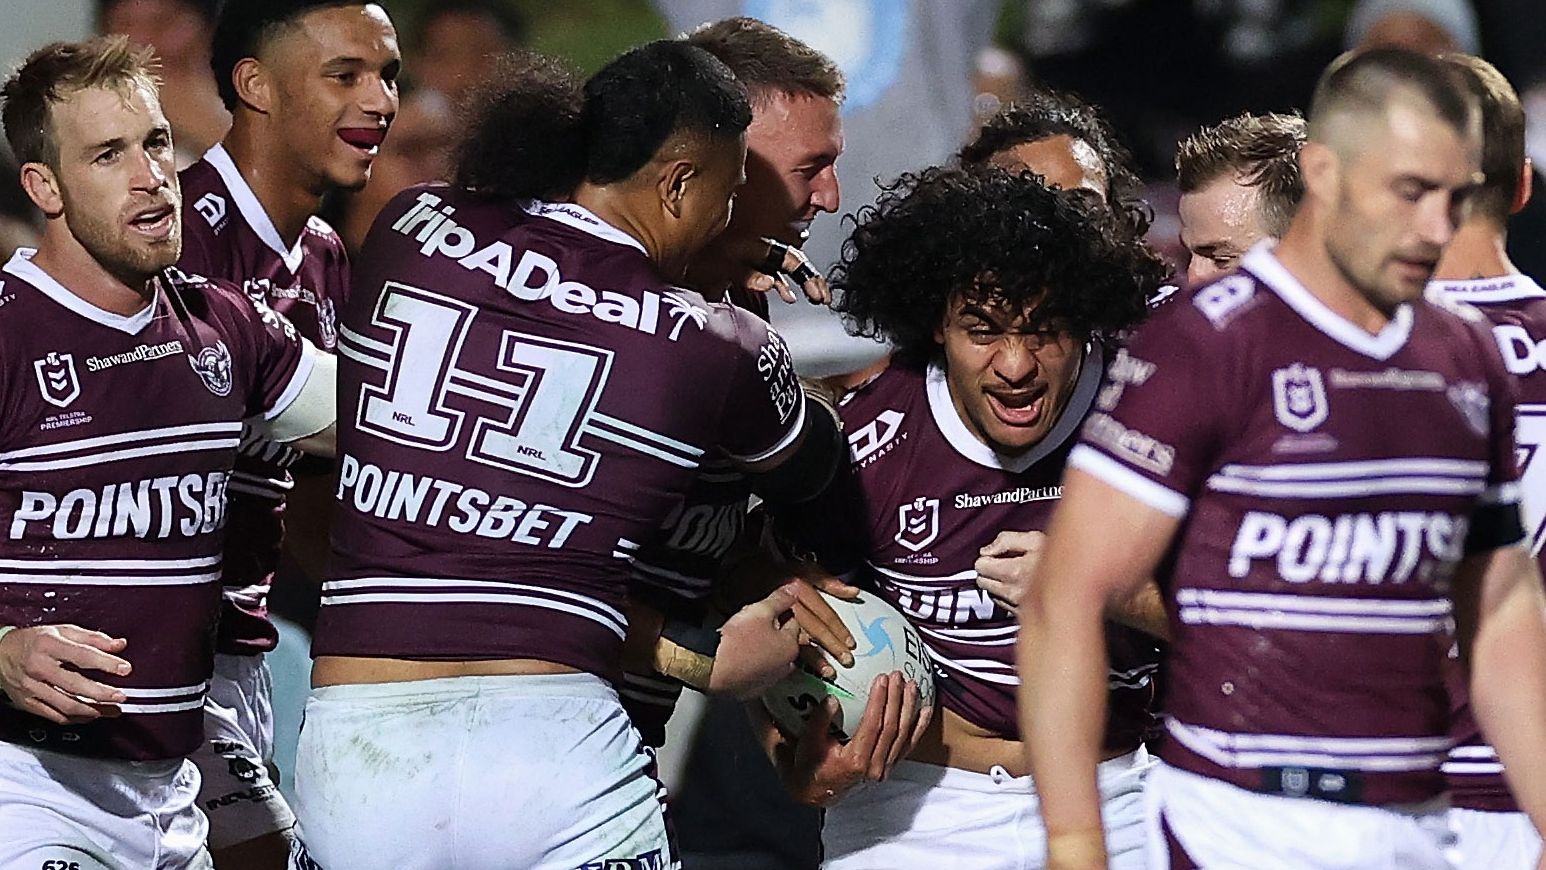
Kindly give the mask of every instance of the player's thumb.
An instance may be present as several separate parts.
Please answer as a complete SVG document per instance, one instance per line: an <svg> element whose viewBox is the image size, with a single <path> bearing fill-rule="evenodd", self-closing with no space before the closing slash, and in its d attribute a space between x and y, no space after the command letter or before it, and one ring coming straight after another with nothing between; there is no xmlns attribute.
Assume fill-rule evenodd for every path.
<svg viewBox="0 0 1546 870"><path fill-rule="evenodd" d="M797 581L793 581L779 587L762 600L761 604L766 607L767 615L771 618L778 619L787 614L791 614L798 599Z"/></svg>

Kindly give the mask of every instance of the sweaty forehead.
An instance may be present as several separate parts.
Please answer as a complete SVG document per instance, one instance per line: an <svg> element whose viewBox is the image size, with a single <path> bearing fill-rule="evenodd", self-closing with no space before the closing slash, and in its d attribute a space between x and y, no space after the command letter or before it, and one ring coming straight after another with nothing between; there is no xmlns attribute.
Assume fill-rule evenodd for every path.
<svg viewBox="0 0 1546 870"><path fill-rule="evenodd" d="M51 105L50 119L54 134L61 149L90 146L113 138L136 137L152 127L166 124L157 94L148 81L127 81L115 86L95 86L70 92Z"/></svg>

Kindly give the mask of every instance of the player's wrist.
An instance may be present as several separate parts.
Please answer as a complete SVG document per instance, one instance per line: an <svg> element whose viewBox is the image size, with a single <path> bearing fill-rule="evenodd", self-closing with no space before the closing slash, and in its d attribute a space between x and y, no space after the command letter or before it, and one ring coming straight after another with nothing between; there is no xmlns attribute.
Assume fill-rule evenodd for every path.
<svg viewBox="0 0 1546 870"><path fill-rule="evenodd" d="M668 620L663 623L654 653L654 667L658 673L676 680L691 688L703 692L709 692L715 656L717 654L720 636L718 631L679 620Z"/></svg>
<svg viewBox="0 0 1546 870"><path fill-rule="evenodd" d="M1097 827L1092 829L1047 833L1047 867L1051 870L1091 870L1096 867L1102 870L1108 865L1103 829Z"/></svg>

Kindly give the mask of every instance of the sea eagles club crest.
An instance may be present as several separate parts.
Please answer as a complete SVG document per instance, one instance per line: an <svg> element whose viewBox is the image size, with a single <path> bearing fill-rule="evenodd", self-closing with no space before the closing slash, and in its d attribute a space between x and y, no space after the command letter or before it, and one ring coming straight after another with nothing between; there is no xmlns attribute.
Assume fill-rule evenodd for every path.
<svg viewBox="0 0 1546 870"><path fill-rule="evenodd" d="M34 361L34 369L43 399L50 404L62 408L67 407L80 396L80 388L72 354L66 353L50 352L44 358Z"/></svg>
<svg viewBox="0 0 1546 870"><path fill-rule="evenodd" d="M898 508L899 530L894 539L898 543L915 552L921 551L935 541L939 532L939 499L918 497L909 504L903 504Z"/></svg>
<svg viewBox="0 0 1546 870"><path fill-rule="evenodd" d="M201 348L196 355L191 353L188 358L191 367L195 371L212 394L223 397L230 394L232 387L232 366L230 354L223 342L217 340L215 345Z"/></svg>
<svg viewBox="0 0 1546 870"><path fill-rule="evenodd" d="M1323 423L1327 418L1329 412L1327 396L1320 370L1300 363L1296 363L1272 372L1273 401L1276 418L1282 425L1299 432L1309 432Z"/></svg>

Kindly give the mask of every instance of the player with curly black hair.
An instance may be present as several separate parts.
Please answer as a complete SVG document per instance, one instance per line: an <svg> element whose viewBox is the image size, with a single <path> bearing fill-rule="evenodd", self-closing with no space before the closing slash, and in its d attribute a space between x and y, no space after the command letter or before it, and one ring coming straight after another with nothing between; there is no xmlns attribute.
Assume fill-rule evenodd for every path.
<svg viewBox="0 0 1546 870"><path fill-rule="evenodd" d="M1132 156L1117 138L1097 108L1070 93L1047 89L1033 92L1028 97L1002 109L982 126L974 140L961 149L958 160L965 166L991 164L1013 171L1028 169L1044 178L1048 186L1087 190L1099 197L1138 239L1144 236L1153 220L1152 209L1139 197L1143 185L1134 169Z"/></svg>
<svg viewBox="0 0 1546 870"><path fill-rule="evenodd" d="M798 741L769 737L774 758L790 791L801 801L826 807L823 867L1034 866L1045 848L1042 827L1026 809L1034 792L1022 755L1014 705L1016 608L1038 552L1073 437L1097 399L1108 346L1145 316L1145 299L1167 275L1158 258L1086 197L1050 189L1029 172L1016 175L990 165L905 174L859 215L832 282L854 332L889 341L896 350L891 366L854 390L839 406L851 449L851 464L820 508L803 511L823 527L790 516L785 530L833 572L880 594L909 618L929 650L940 707L913 751L880 782L828 736L829 712L816 712ZM1150 760L1142 748L1158 657L1153 642L1123 626L1111 626L1111 709L1102 786L1116 867L1134 866L1142 854L1141 796ZM1161 620L1149 610L1144 626Z"/></svg>

